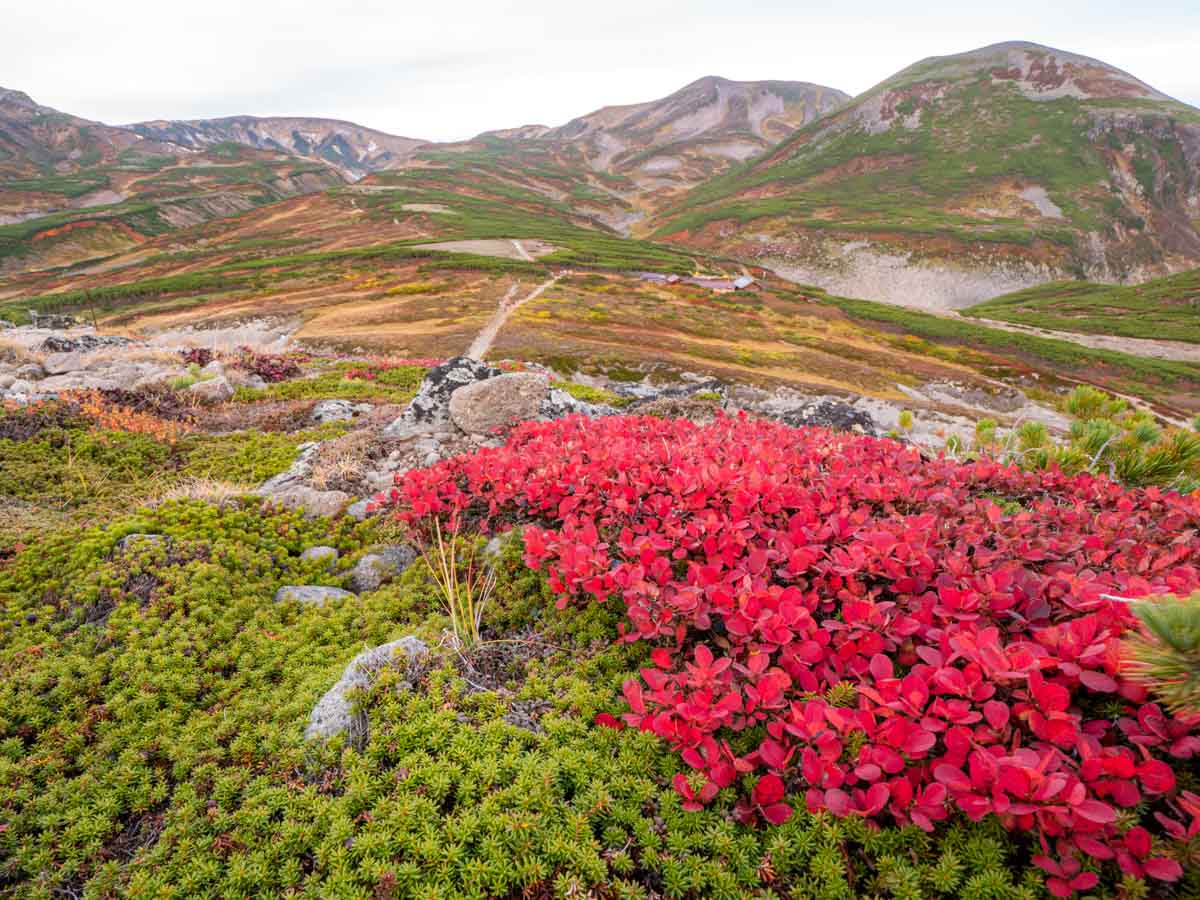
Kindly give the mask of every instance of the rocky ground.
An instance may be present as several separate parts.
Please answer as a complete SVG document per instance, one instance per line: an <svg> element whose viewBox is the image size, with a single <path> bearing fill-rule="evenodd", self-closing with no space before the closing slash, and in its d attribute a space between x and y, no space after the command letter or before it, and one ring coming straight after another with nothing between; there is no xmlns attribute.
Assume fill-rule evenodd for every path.
<svg viewBox="0 0 1200 900"><path fill-rule="evenodd" d="M430 369L407 409L375 399L320 398L319 389L308 393L311 403L233 400L235 396L261 394L268 384L261 376L238 366L232 347L243 341L271 352L300 349L289 341L287 326L259 320L219 329L191 329L135 339L78 326L62 328L23 326L0 331L0 402L21 405L79 391L168 389L199 412L201 427L223 432L256 425L273 415L287 415L295 428L335 422L348 423L342 433L327 440L302 444L291 467L259 486L258 493L313 515L349 514L363 517L370 497L394 484L397 474L499 441L496 431L515 421L554 418L576 412L595 417L623 413L711 418L719 411L767 416L794 426L817 425L897 437L937 451L954 437L969 447L978 419L991 418L1008 427L1035 420L1055 432L1065 431L1069 421L1057 411L1030 400L1020 389L998 384L991 391L944 381L900 389L912 399L907 405L871 398L803 394L793 389L724 383L696 373L683 373L678 382L620 381L578 373L569 379L537 364L502 363L511 372L462 356ZM296 380L319 377L319 369L297 371ZM591 403L572 395L578 394L606 399Z"/></svg>

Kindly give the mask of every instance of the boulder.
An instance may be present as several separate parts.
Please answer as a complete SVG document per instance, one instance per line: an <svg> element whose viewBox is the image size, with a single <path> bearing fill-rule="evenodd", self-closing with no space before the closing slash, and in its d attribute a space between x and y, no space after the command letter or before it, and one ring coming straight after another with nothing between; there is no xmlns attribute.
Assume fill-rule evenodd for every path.
<svg viewBox="0 0 1200 900"><path fill-rule="evenodd" d="M321 608L330 602L337 602L355 596L352 592L333 587L313 585L288 585L279 588L274 596L274 602L278 603L293 600L305 605Z"/></svg>
<svg viewBox="0 0 1200 900"><path fill-rule="evenodd" d="M205 404L214 404L226 402L234 397L234 389L222 375L207 380L196 382L186 390Z"/></svg>
<svg viewBox="0 0 1200 900"><path fill-rule="evenodd" d="M424 431L434 430L437 426L445 423L450 419L449 405L452 394L464 386L500 376L501 371L476 360L465 357L456 357L429 371L405 413L392 422L383 432L383 437L390 439L403 439Z"/></svg>
<svg viewBox="0 0 1200 900"><path fill-rule="evenodd" d="M41 313L35 310L30 310L29 315L32 325L37 328L54 329L61 329L72 328L77 324L77 320L72 316L63 314Z"/></svg>
<svg viewBox="0 0 1200 900"><path fill-rule="evenodd" d="M350 495L342 491L323 491L304 485L296 484L270 495L274 502L286 509L302 510L307 518L323 517L331 517L338 514L351 499Z"/></svg>
<svg viewBox="0 0 1200 900"><path fill-rule="evenodd" d="M44 374L55 375L79 371L84 368L82 357L79 352L68 351L53 353L46 357L42 365Z"/></svg>
<svg viewBox="0 0 1200 900"><path fill-rule="evenodd" d="M353 503L345 509L345 514L356 521L361 521L366 519L369 514L367 506L371 501L368 499L362 499Z"/></svg>
<svg viewBox="0 0 1200 900"><path fill-rule="evenodd" d="M5 319L0 319L0 330L8 330L16 328L15 323Z"/></svg>
<svg viewBox="0 0 1200 900"><path fill-rule="evenodd" d="M449 401L450 418L460 429L469 434L487 434L498 428L539 417L542 405L549 393L549 380L543 375L536 373L509 373L458 388L451 395Z"/></svg>
<svg viewBox="0 0 1200 900"><path fill-rule="evenodd" d="M350 699L351 693L368 688L377 673L388 665L397 664L405 665L427 653L429 648L415 636L407 636L367 650L354 657L346 667L337 683L321 698L311 711L309 723L304 732L305 739L326 739L345 732L351 742L358 746L365 744L368 725L366 714L354 709Z"/></svg>
<svg viewBox="0 0 1200 900"><path fill-rule="evenodd" d="M303 562L315 560L321 561L325 561L326 567L332 569L339 556L339 551L334 547L323 545L306 548L300 555L299 559Z"/></svg>
<svg viewBox="0 0 1200 900"><path fill-rule="evenodd" d="M37 363L29 363L19 367L15 370L14 375L17 379L28 381L37 381L45 377L47 374L43 366Z"/></svg>
<svg viewBox="0 0 1200 900"><path fill-rule="evenodd" d="M418 554L414 549L405 545L393 545L385 547L363 556L358 562L352 571L350 578L351 588L360 593L376 590L386 581L407 569L416 559Z"/></svg>

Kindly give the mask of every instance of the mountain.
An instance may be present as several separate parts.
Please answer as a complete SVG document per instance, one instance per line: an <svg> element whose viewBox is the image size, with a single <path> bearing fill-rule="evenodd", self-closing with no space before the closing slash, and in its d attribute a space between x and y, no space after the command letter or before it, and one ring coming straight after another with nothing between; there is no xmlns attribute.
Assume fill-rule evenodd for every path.
<svg viewBox="0 0 1200 900"><path fill-rule="evenodd" d="M472 191L479 180L496 181L539 194L604 227L628 234L636 231L649 214L681 196L688 189L775 145L793 132L846 102L848 95L831 88L800 82L776 81L739 82L707 76L666 97L638 104L605 107L556 127L530 125L484 133L471 140L457 143L427 145L398 167L418 171L421 178L438 177L446 188Z"/></svg>
<svg viewBox="0 0 1200 900"><path fill-rule="evenodd" d="M40 105L20 91L0 89L0 272L9 273L64 266L129 250L162 233L247 211L263 204L344 184L343 176L333 167L274 150L262 150L225 142L197 150L82 118Z"/></svg>
<svg viewBox="0 0 1200 900"><path fill-rule="evenodd" d="M850 296L937 307L958 307L1049 280L1080 277L1101 281L1137 280L1197 265L1200 255L1200 113L1104 62L1034 44L1013 42L919 62L788 137L771 152L699 186L654 219L655 235L768 263L787 276Z"/></svg>
<svg viewBox="0 0 1200 900"><path fill-rule="evenodd" d="M233 116L224 118L191 120L155 120L125 126L131 131L145 138L162 141L197 150L227 142L323 162L333 166L350 178L357 179L373 171L395 167L410 157L425 141L392 135L345 121L317 118Z"/></svg>
<svg viewBox="0 0 1200 900"><path fill-rule="evenodd" d="M64 113L37 103L27 93L0 87L0 179L22 178L48 174L65 175L105 162L111 162L123 153L144 144L147 152L164 152L164 148L121 129Z"/></svg>

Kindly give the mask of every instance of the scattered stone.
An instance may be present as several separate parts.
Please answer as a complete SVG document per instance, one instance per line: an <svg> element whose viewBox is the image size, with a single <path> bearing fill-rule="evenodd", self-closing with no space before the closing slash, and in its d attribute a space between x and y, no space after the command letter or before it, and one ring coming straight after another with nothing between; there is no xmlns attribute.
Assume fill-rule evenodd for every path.
<svg viewBox="0 0 1200 900"><path fill-rule="evenodd" d="M16 327L15 323L5 319L0 319L0 330L7 330L12 329Z"/></svg>
<svg viewBox="0 0 1200 900"><path fill-rule="evenodd" d="M406 665L429 652L427 646L415 636L406 636L359 653L346 667L337 683L320 699L311 712L309 723L304 732L306 740L327 739L347 731L351 742L358 746L365 744L368 722L365 713L354 710L349 698L352 693L368 688L374 675L385 667L396 662Z"/></svg>
<svg viewBox="0 0 1200 900"><path fill-rule="evenodd" d="M429 371L406 411L383 430L383 437L389 439L403 439L424 431L432 430L448 421L450 399L454 392L466 385L496 377L502 374L500 370L466 357L456 357Z"/></svg>
<svg viewBox="0 0 1200 900"><path fill-rule="evenodd" d="M498 428L539 417L542 405L549 392L549 380L541 374L521 372L505 374L458 388L451 395L449 401L450 418L461 430L469 434L487 434Z"/></svg>
<svg viewBox="0 0 1200 900"><path fill-rule="evenodd" d="M603 404L594 404L579 400L575 398L562 389L552 388L542 403L539 410L540 417L544 419L554 419L576 414L580 414L593 418L617 414L618 410L614 407Z"/></svg>
<svg viewBox="0 0 1200 900"><path fill-rule="evenodd" d="M31 309L28 313L33 327L49 329L65 329L74 327L77 323L75 317L63 314L40 313Z"/></svg>
<svg viewBox="0 0 1200 900"><path fill-rule="evenodd" d="M198 398L203 404L216 404L226 402L234 397L234 389L222 375L207 380L196 382L187 389L188 393Z"/></svg>
<svg viewBox="0 0 1200 900"><path fill-rule="evenodd" d="M332 569L339 556L339 552L336 548L325 545L321 545L308 548L301 553L299 559L302 561L322 560L326 561L326 567Z"/></svg>
<svg viewBox="0 0 1200 900"><path fill-rule="evenodd" d="M304 605L322 608L329 602L335 602L354 597L354 593L339 588L314 585L289 585L279 588L274 596L274 602L278 603L290 600L294 600Z"/></svg>
<svg viewBox="0 0 1200 900"><path fill-rule="evenodd" d="M14 373L15 378L27 381L38 381L45 377L47 373L42 365L35 363L28 363L17 368Z"/></svg>
<svg viewBox="0 0 1200 900"><path fill-rule="evenodd" d="M370 411L372 405L363 403L355 403L342 399L330 399L321 401L315 404L310 415L312 421L319 424L329 422L350 420L360 413Z"/></svg>
<svg viewBox="0 0 1200 900"><path fill-rule="evenodd" d="M351 587L359 593L376 590L386 581L400 574L416 560L418 552L406 545L392 545L363 556L358 562L352 571L350 578Z"/></svg>
<svg viewBox="0 0 1200 900"><path fill-rule="evenodd" d="M125 552L133 546L139 543L157 546L164 546L170 544L170 538L164 535L156 533L131 533L121 538L116 545L117 552Z"/></svg>

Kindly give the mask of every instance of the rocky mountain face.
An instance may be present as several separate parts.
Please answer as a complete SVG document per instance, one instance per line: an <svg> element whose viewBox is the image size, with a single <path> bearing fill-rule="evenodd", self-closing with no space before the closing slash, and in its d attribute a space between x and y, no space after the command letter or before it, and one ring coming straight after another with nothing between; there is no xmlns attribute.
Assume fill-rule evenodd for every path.
<svg viewBox="0 0 1200 900"><path fill-rule="evenodd" d="M957 55L920 61L794 134L752 164L699 186L654 222L657 236L712 247L775 266L782 274L850 296L937 307L958 307L1054 278L1085 276L1098 281L1136 280L1198 264L1200 255L1200 112L1097 60L1029 43L1004 43Z"/></svg>
<svg viewBox="0 0 1200 900"><path fill-rule="evenodd" d="M414 150L427 142L393 135L340 120L316 118L234 116L225 118L193 120L159 120L137 123L126 127L144 138L167 142L194 150L201 150L227 142L323 162L334 167L351 179L356 180L373 171L396 167L411 158Z"/></svg>
<svg viewBox="0 0 1200 900"><path fill-rule="evenodd" d="M851 99L848 95L835 89L807 83L782 81L737 82L709 75L660 100L626 106L606 107L545 132L540 139L576 142L591 165L598 169L669 177L673 173L690 166L716 170L758 154Z"/></svg>
<svg viewBox="0 0 1200 900"><path fill-rule="evenodd" d="M765 151L801 127L845 103L849 96L832 88L800 82L778 81L739 82L707 76L662 99L631 105L605 107L556 127L532 125L483 133L471 141L423 147L406 166L426 168L432 166L467 175L467 182L480 177L498 179L534 190L607 227L628 234L637 232L650 213L677 199L684 191ZM451 187L465 183L456 177Z"/></svg>

